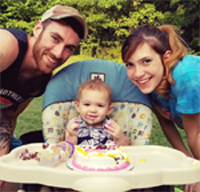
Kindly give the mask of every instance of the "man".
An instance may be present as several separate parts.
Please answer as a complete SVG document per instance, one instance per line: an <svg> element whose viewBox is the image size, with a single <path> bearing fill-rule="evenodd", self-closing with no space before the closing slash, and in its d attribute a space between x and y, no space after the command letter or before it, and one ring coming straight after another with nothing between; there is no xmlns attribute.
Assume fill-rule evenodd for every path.
<svg viewBox="0 0 200 192"><path fill-rule="evenodd" d="M1 39L0 48L0 64L1 78L0 99L1 103L0 107L1 111L0 122L0 156L9 153L10 149L12 136L15 128L17 118L21 112L25 109L32 99L43 94L46 86L52 75L53 70L64 63L73 53L78 45L81 39L86 39L88 32L87 24L77 10L71 7L56 5L44 13L40 21L38 21L33 30L33 36L30 36L26 33L22 31L14 29L1 29L0 32Z"/></svg>

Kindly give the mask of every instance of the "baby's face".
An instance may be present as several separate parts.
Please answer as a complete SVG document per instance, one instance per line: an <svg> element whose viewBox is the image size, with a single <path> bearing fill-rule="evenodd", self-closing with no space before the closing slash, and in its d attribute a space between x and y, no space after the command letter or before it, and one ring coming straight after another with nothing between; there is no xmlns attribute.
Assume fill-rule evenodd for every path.
<svg viewBox="0 0 200 192"><path fill-rule="evenodd" d="M90 90L86 89L82 91L80 99L76 107L77 111L79 112L82 119L88 123L88 125L90 125L101 128L100 127L102 122L105 118L107 114L108 116L109 110L109 99L108 93L102 91L96 90Z"/></svg>

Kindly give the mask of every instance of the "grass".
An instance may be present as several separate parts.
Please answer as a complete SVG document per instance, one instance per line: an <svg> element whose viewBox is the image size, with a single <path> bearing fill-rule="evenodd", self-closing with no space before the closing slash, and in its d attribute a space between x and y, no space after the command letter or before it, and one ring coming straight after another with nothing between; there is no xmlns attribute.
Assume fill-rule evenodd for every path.
<svg viewBox="0 0 200 192"><path fill-rule="evenodd" d="M31 131L40 130L42 129L42 106L43 96L36 98L32 100L32 101L26 109L20 115L17 121L17 125L15 130L15 134L17 137L18 138L23 134Z"/></svg>

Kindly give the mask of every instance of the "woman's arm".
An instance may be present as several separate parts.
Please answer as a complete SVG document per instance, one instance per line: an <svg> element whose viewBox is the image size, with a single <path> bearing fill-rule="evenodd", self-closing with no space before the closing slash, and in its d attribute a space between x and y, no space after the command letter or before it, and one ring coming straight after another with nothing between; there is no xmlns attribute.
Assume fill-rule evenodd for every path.
<svg viewBox="0 0 200 192"><path fill-rule="evenodd" d="M183 123L186 134L188 139L188 143L191 150L195 158L200 160L200 113L196 113L198 114L192 114L190 115L186 114L182 114Z"/></svg>
<svg viewBox="0 0 200 192"><path fill-rule="evenodd" d="M172 146L174 148L181 151L187 155L188 156L192 156L192 155L187 149L177 129L173 122L173 121L170 120L165 118L154 108L154 111L160 124L165 135L168 140Z"/></svg>

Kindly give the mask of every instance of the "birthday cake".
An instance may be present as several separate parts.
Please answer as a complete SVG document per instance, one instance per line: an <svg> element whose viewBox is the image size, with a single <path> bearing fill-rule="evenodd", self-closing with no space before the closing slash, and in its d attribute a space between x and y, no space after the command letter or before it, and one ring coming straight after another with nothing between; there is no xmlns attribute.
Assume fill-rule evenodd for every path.
<svg viewBox="0 0 200 192"><path fill-rule="evenodd" d="M132 164L126 153L122 151L120 147L115 146L117 145L112 145L108 144L110 145L99 145L95 147L93 146L76 146L75 151L74 157L71 161L71 168L76 169L74 170L93 171L114 171L129 170L133 168Z"/></svg>

